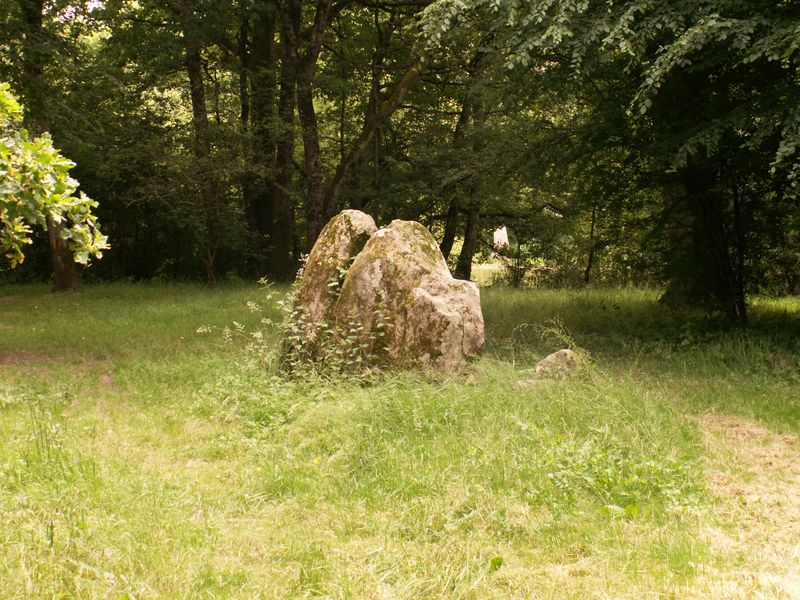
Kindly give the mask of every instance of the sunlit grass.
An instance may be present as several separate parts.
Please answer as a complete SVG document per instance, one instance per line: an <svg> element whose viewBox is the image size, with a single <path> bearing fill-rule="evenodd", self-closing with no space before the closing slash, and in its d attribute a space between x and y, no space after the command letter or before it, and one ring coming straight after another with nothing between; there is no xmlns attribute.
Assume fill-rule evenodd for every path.
<svg viewBox="0 0 800 600"><path fill-rule="evenodd" d="M657 304L654 291L522 291L494 288L482 290L488 342L486 355L462 374L437 378L428 374L396 373L369 380L291 380L256 369L237 343L224 344L218 332L196 333L200 325L254 324L245 303L261 293L248 287L118 285L89 286L81 295L49 295L43 287L0 288L0 580L9 596L127 597L348 597L355 598L656 597L712 594L708 570L722 561L701 531L715 520L706 474L706 450L697 417L711 410L736 414L784 431L800 430L798 395L798 301L758 301L750 330L729 329L701 315L675 315ZM537 360L568 341L587 351L594 362L575 378L520 388ZM552 335L557 317L567 338Z"/></svg>

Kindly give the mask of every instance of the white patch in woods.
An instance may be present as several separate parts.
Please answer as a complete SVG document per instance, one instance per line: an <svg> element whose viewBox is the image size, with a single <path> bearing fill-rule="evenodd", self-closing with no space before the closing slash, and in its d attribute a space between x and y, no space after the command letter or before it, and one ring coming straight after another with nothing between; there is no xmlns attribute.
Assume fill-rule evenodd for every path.
<svg viewBox="0 0 800 600"><path fill-rule="evenodd" d="M504 226L495 230L493 234L493 246L497 249L501 249L509 246L509 241L508 237L507 228Z"/></svg>

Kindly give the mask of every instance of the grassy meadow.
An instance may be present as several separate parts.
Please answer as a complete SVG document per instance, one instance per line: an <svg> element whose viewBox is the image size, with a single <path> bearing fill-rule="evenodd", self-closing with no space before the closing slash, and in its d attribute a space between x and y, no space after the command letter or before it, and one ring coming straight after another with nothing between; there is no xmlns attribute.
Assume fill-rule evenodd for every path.
<svg viewBox="0 0 800 600"><path fill-rule="evenodd" d="M482 290L487 336L487 351L462 374L392 373L364 378L287 377L258 366L237 336L226 344L221 329L239 321L248 331L260 318L246 309L248 300L267 304L255 286L89 285L81 294L53 295L43 286L0 286L0 598L48 598L797 598L800 588L800 299L756 300L749 329L730 328L700 314L674 314L655 303L656 293L644 290L522 291L493 287ZM568 345L590 358L576 376L520 387L539 358Z"/></svg>

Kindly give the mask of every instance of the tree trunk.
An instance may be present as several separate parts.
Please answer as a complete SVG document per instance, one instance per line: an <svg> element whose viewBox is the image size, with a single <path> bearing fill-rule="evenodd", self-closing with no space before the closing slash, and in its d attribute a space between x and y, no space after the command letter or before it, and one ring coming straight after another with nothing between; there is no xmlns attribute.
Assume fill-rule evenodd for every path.
<svg viewBox="0 0 800 600"><path fill-rule="evenodd" d="M292 187L294 167L293 160L294 153L295 115L294 111L296 88L296 79L294 63L289 44L285 42L289 36L285 30L286 24L282 19L281 26L282 54L280 76L280 89L278 115L280 124L277 136L277 155L276 182L273 217L272 238L270 261L270 274L273 279L279 281L289 280L292 274L291 263L291 256L293 221L293 204Z"/></svg>
<svg viewBox="0 0 800 600"><path fill-rule="evenodd" d="M476 194L470 203L465 230L463 246L458 258L454 276L459 279L470 280L471 276L472 261L477 245L480 227L480 199Z"/></svg>
<svg viewBox="0 0 800 600"><path fill-rule="evenodd" d="M455 198L451 200L448 210L443 237L440 245L440 249L446 261L448 260L456 237L458 222L459 207L456 199Z"/></svg>
<svg viewBox="0 0 800 600"><path fill-rule="evenodd" d="M448 260L454 243L457 231L459 210L459 186L452 186L453 196L450 201L447 216L443 238L440 247L445 260ZM462 101L459 117L453 132L453 144L456 151L460 151L464 136L464 129L468 124L471 112L470 105L469 92Z"/></svg>
<svg viewBox="0 0 800 600"><path fill-rule="evenodd" d="M586 286L590 283L591 273L594 261L596 248L595 247L595 233L597 213L597 204L594 204L592 208L589 242L589 247L586 267L584 271L583 281Z"/></svg>
<svg viewBox="0 0 800 600"><path fill-rule="evenodd" d="M273 0L257 0L254 6L250 79L251 83L250 97L251 101L251 163L256 170L248 210L252 226L257 238L267 245L273 244L274 176L276 146L273 134L275 113L276 63L275 43L276 9Z"/></svg>
<svg viewBox="0 0 800 600"><path fill-rule="evenodd" d="M746 312L737 289L736 270L731 258L731 250L737 242L728 235L736 226L731 227L730 200L721 189L724 160L713 159L701 152L687 158L687 164L668 180L665 190L667 194L666 215L670 228L670 237L666 260L668 265L669 281L662 301L673 306L692 306L721 311L731 321L745 323ZM710 108L719 101L708 81L714 74L698 68L677 73L660 93L651 110L655 139L682 138L688 125L706 121L711 117ZM663 154L660 158L666 171L672 157Z"/></svg>
<svg viewBox="0 0 800 600"><path fill-rule="evenodd" d="M473 180L470 192L470 203L462 249L458 259L454 277L467 280L471 279L471 272L473 257L476 249L480 231L480 219L481 197L483 185L483 177L477 173L473 175ZM475 139L473 149L477 157L485 146L485 142L481 139L481 131L485 124L485 111L480 101L472 101L472 117Z"/></svg>
<svg viewBox="0 0 800 600"><path fill-rule="evenodd" d="M297 79L297 103L299 120L301 125L304 153L304 164L306 172L307 194L307 251L310 251L329 217L326 210L323 175L317 121L313 100L312 86L309 74L304 74Z"/></svg>
<svg viewBox="0 0 800 600"><path fill-rule="evenodd" d="M485 109L483 101L479 96L478 85L483 69L486 56L483 51L478 51L470 62L468 69L469 76L467 92L462 109L462 119L466 110L470 112L473 126L473 137L472 148L475 166L481 165L480 156L486 144L483 137L485 122ZM470 201L465 230L464 241L461 252L458 258L454 276L461 279L471 280L471 273L472 263L480 232L480 215L483 180L478 166L472 176L472 182L469 194Z"/></svg>
<svg viewBox="0 0 800 600"><path fill-rule="evenodd" d="M730 260L729 243L725 225L726 217L721 194L713 188L717 177L709 165L696 166L685 169L681 174L681 183L668 206L668 217L672 227L669 260L670 280L661 301L672 306L697 306L720 310L728 319L744 324L747 312L741 307L734 270Z"/></svg>
<svg viewBox="0 0 800 600"><path fill-rule="evenodd" d="M741 325L746 325L748 320L746 297L746 280L745 267L746 245L746 235L743 222L742 209L742 197L738 186L734 186L733 191L733 211L734 227L736 243L735 247L736 253L735 278L736 290L736 307L738 319Z"/></svg>
<svg viewBox="0 0 800 600"><path fill-rule="evenodd" d="M250 58L248 46L248 42L250 38L250 18L247 12L244 0L240 0L240 25L238 35L238 42L237 46L239 61L239 78L240 112L240 120L242 133L246 133L249 127L250 115L249 77L250 63Z"/></svg>
<svg viewBox="0 0 800 600"><path fill-rule="evenodd" d="M185 54L185 63L189 80L194 133L194 143L195 153L198 158L206 159L210 153L210 142L208 134L208 117L204 82L202 76L202 65L195 13L190 0L180 0L180 12Z"/></svg>
<svg viewBox="0 0 800 600"><path fill-rule="evenodd" d="M278 0L282 24L282 42L286 47L284 56L291 57L294 69L296 88L296 100L303 141L307 191L307 251L311 249L326 222L325 199L318 127L313 98L313 78L322 46L324 32L327 26L331 0L317 0L313 25L306 31L301 29L302 0ZM306 40L305 51L301 53L301 36Z"/></svg>
<svg viewBox="0 0 800 600"><path fill-rule="evenodd" d="M45 102L46 92L44 82L44 64L48 60L47 51L47 44L44 38L44 30L42 12L44 8L44 0L19 0L25 32L22 44L22 67L23 77L21 85L25 108L25 126L33 135L39 135L47 131L47 124L45 114Z"/></svg>
<svg viewBox="0 0 800 600"><path fill-rule="evenodd" d="M665 196L664 219L666 224L667 242L667 285L664 293L658 301L673 308L682 308L698 302L705 304L705 300L697 299L698 294L691 266L694 262L695 249L693 247L693 218L689 200L686 191L682 185L676 184L665 189Z"/></svg>
<svg viewBox="0 0 800 600"><path fill-rule="evenodd" d="M180 0L180 9L179 14L184 43L186 69L190 85L190 92L194 133L194 151L199 169L198 175L201 200L201 209L203 216L202 258L209 283L214 283L216 279L214 262L220 241L218 237L218 219L217 192L210 164L211 149L205 88L202 76L202 64L195 12L190 0Z"/></svg>
<svg viewBox="0 0 800 600"><path fill-rule="evenodd" d="M22 88L25 110L25 126L33 135L40 135L49 129L46 104L47 92L44 79L44 66L49 59L47 48L49 43L44 39L43 16L44 0L20 0L24 24L23 55L23 75ZM80 289L80 280L72 254L67 243L60 237L64 227L64 223L57 223L48 217L46 221L53 276L53 292Z"/></svg>
<svg viewBox="0 0 800 600"><path fill-rule="evenodd" d="M701 270L707 278L711 292L716 304L731 321L739 321L735 283L735 278L731 263L725 226L725 217L722 206L722 200L716 192L707 191L705 200L696 203L697 210L695 236L696 234L695 246L698 251L698 263Z"/></svg>
<svg viewBox="0 0 800 600"><path fill-rule="evenodd" d="M81 284L73 258L66 242L61 238L60 233L63 229L63 225L57 224L48 216L46 221L47 225L49 245L53 270L53 291L63 291L80 289Z"/></svg>
<svg viewBox="0 0 800 600"><path fill-rule="evenodd" d="M44 80L44 66L50 58L47 48L48 44L44 37L43 18L44 0L19 0L24 26L24 37L22 47L22 62L23 78L21 85L25 111L24 120L26 128L34 135L40 135L48 130L45 101L47 95Z"/></svg>
<svg viewBox="0 0 800 600"><path fill-rule="evenodd" d="M250 161L252 150L252 146L250 134L250 81L251 59L250 55L251 21L251 16L248 4L245 0L239 0L239 30L237 36L237 51L239 62L239 82L240 123L242 138L242 154L246 161ZM250 208L254 205L255 178L248 163L243 170L240 182L243 205L249 219L252 231L256 230ZM252 275L258 275L260 271L259 267L258 244L257 239L252 241L251 254L248 258L248 272Z"/></svg>

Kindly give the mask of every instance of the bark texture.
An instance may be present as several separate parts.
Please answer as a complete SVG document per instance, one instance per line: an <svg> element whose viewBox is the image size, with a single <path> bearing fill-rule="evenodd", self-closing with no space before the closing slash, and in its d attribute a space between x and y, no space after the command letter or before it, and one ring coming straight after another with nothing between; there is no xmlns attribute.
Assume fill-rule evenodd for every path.
<svg viewBox="0 0 800 600"><path fill-rule="evenodd" d="M39 135L49 130L46 102L47 93L44 76L44 66L49 58L47 49L48 45L43 26L43 16L44 4L43 0L20 0L24 25L23 54L23 65L24 79L23 90L25 109L25 126L33 135ZM65 225L54 221L48 216L46 220L53 278L52 290L56 292L80 289L81 284L72 253L67 243L60 237Z"/></svg>

